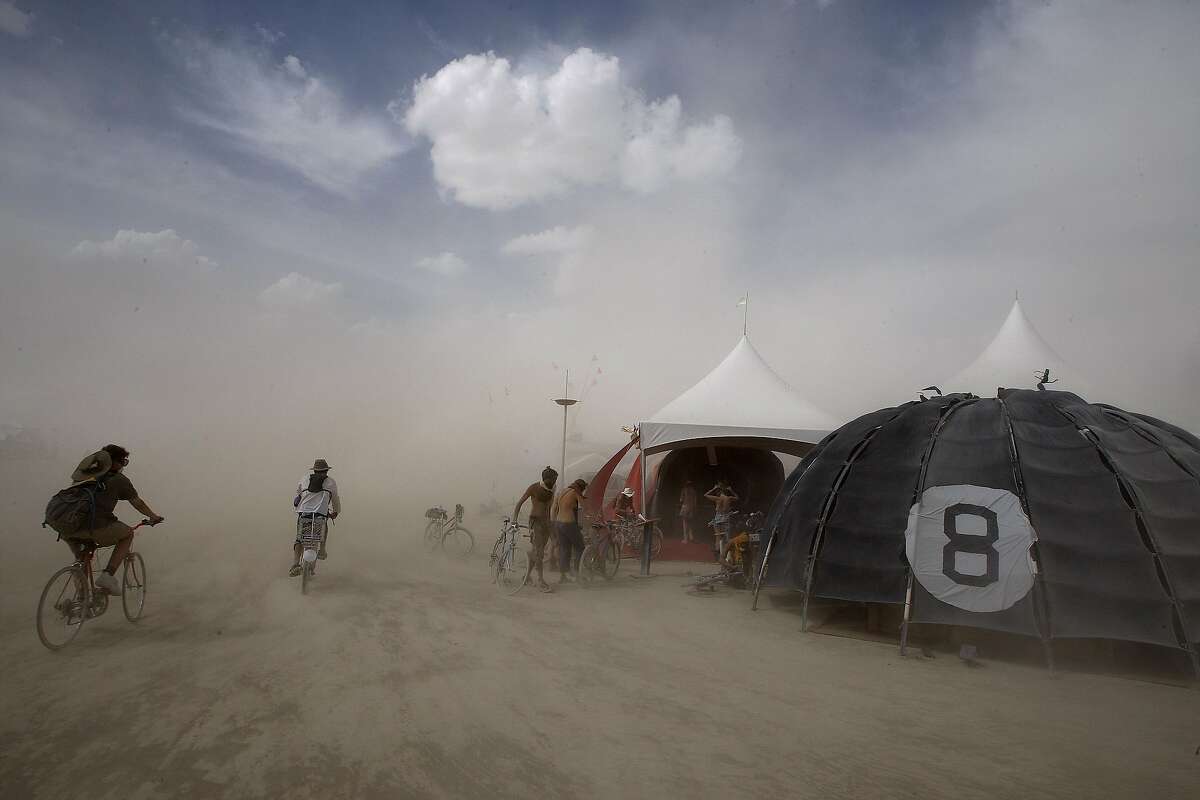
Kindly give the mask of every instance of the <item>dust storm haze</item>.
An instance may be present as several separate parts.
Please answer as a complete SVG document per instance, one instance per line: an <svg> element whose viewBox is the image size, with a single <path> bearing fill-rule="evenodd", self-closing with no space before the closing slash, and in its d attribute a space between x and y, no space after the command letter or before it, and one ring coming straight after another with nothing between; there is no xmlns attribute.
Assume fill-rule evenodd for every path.
<svg viewBox="0 0 1200 800"><path fill-rule="evenodd" d="M67 551L39 526L46 501L82 457L111 441L131 450L130 478L167 524L137 536L156 582L143 626L126 630L109 616L81 633L79 649L13 683L56 721L71 716L53 700L93 658L120 672L96 719L120 729L114 706L165 707L129 752L169 778L131 783L142 796L271 796L292 784L285 768L310 760L292 726L327 724L331 745L313 796L508 796L534 788L550 796L619 796L598 765L568 770L540 737L573 737L573 702L612 748L660 746L665 775L637 764L624 796L710 794L713 751L698 729L737 717L729 769L753 772L754 753L795 754L741 715L807 707L854 719L807 748L833 763L861 745L868 758L896 758L909 787L942 797L949 772L976 775L967 789L999 797L984 751L967 749L961 769L929 767L920 748L871 738L889 679L918 696L925 683L837 640L794 654L792 620L744 616L744 603L697 611L671 582L607 595L608 617L564 591L560 612L523 595L510 609L487 585L485 562L502 513L561 451L560 392L570 369L569 462L589 454L588 473L628 439L621 429L648 417L707 373L738 343L749 293L749 336L770 365L806 398L840 422L903 401L959 372L990 342L1018 290L1028 317L1089 390L1087 397L1200 430L1200 332L1193 300L1200 292L1200 108L1195 99L1200 8L1189 3L932 3L915 6L837 1L546 7L403 3L373 10L221 3L105 4L0 0L0 616L12 664L46 660L31 632L36 592ZM1039 684L1006 710L1004 690L1029 679L1016 670L984 690L940 664L939 679L1028 734L1029 790L1106 786L1123 796L1183 786L1185 771L1147 740L1126 760L1086 770L1117 734L1082 711L1102 680L1093 676L1061 691ZM310 609L286 576L294 527L291 494L315 457L330 461L346 508ZM9 716L0 741L30 761L27 769L0 772L20 796L121 788L78 767L55 773L26 742L37 722ZM461 502L476 538L475 562L431 561L419 546L425 508ZM746 703L706 695L705 659L730 683L753 655L772 662ZM1149 724L1174 690L1115 682L1104 687L1128 718ZM887 790L833 769L793 773L830 796ZM783 695L791 659L837 687L831 695ZM573 680L595 668L596 684L623 698L611 708L577 694ZM538 712L491 704L497 673ZM1041 752L1076 734L1063 756L1079 765L1060 775ZM1186 698L1161 721L1160 740L1186 730ZM924 723L928 737L969 732L954 714ZM433 744L384 745L370 731L403 729ZM565 659L540 683L507 645L543 664ZM641 612L657 602L679 628L659 628ZM792 793L783 778L759 775L758 793ZM1050 726L1044 704L1071 706L1067 721ZM290 671L311 654L321 679ZM679 676L664 696L651 673ZM155 664L150 689L136 677L145 661ZM577 646L572 629L609 644ZM191 665L176 694L162 686ZM583 761L588 741L562 746ZM743 787L721 776L724 797Z"/></svg>

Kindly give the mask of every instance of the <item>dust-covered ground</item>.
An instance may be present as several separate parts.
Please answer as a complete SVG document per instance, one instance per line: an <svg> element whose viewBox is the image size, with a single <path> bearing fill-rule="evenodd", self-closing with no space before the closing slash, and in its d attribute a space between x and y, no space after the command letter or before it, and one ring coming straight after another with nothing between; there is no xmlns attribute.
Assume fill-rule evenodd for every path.
<svg viewBox="0 0 1200 800"><path fill-rule="evenodd" d="M769 607L751 613L741 592L699 598L683 591L681 574L636 580L628 561L615 581L595 588L502 596L487 580L486 560L494 531L480 528L476 556L460 564L420 552L420 517L409 527L345 514L308 597L287 574L290 532L287 516L209 519L222 538L210 540L198 524L167 524L137 537L151 575L145 618L131 626L114 606L59 654L42 649L34 630L38 590L67 551L27 530L17 558L8 529L0 635L0 795L7 798L312 797L656 797L1187 798L1200 786L1200 692L1114 677L1073 674L1050 677L1042 670L1002 662L969 671L955 658L900 659L895 645L801 633L794 613Z"/></svg>

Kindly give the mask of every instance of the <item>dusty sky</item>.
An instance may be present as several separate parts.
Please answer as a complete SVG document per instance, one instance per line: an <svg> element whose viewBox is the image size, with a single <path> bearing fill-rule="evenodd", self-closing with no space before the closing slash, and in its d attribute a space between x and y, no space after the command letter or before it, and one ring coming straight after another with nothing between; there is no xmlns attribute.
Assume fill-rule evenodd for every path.
<svg viewBox="0 0 1200 800"><path fill-rule="evenodd" d="M620 427L652 413L713 367L738 340L741 293L751 293L751 337L766 359L812 401L840 419L912 398L916 389L954 374L988 343L1018 290L1032 323L1103 400L1200 430L1200 334L1193 300L1200 292L1200 49L1200 5L1186 2L923 3L809 2L601 4L385 3L161 3L0 1L0 424L39 427L73 452L114 439L141 453L193 453L202 464L233 453L243 469L265 474L305 464L318 452L386 488L401 472L427 492L470 475L472 488L505 494L542 463L557 463L558 409L551 403L569 366L585 399L572 428L591 441L620 442Z"/></svg>

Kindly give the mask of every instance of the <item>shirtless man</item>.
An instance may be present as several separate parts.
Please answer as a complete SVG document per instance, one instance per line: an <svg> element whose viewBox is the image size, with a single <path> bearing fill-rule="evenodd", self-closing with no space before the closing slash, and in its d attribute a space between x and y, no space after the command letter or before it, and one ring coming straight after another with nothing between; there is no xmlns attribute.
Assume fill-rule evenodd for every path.
<svg viewBox="0 0 1200 800"><path fill-rule="evenodd" d="M542 481L529 486L516 504L512 517L513 523L517 521L520 510L527 499L531 500L531 508L529 522L532 550L525 579L527 582L535 566L537 570L539 590L550 593L551 588L545 581L543 575L543 562L546 545L550 534L550 507L554 496L553 489L559 473L548 465L542 472Z"/></svg>
<svg viewBox="0 0 1200 800"><path fill-rule="evenodd" d="M680 495L680 502L679 515L681 523L684 542L694 542L695 538L692 528L692 521L696 514L698 503L697 491L693 481L689 479L685 483Z"/></svg>
<svg viewBox="0 0 1200 800"><path fill-rule="evenodd" d="M580 560L584 544L580 524L581 502L585 497L586 481L577 478L555 501L551 511L557 536L560 573L559 583L565 583L569 576L577 579Z"/></svg>
<svg viewBox="0 0 1200 800"><path fill-rule="evenodd" d="M718 480L716 485L703 496L715 505L715 513L710 523L716 537L714 544L714 553L718 562L720 562L728 545L729 536L732 518L732 510L735 503L740 499L726 480Z"/></svg>

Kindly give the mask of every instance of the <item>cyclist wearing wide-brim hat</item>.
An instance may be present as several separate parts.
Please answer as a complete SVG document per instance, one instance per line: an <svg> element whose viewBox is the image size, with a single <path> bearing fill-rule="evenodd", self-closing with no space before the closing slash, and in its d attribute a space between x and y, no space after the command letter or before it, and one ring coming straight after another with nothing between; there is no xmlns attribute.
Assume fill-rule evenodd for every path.
<svg viewBox="0 0 1200 800"><path fill-rule="evenodd" d="M140 496L130 480L123 472L130 459L130 452L118 445L110 444L82 460L71 476L72 484L93 482L97 485L94 497L95 512L90 521L90 527L81 528L66 541L74 553L80 541L93 543L99 547L113 546L114 550L107 566L95 578L96 586L114 595L122 594L121 586L114 576L116 568L122 564L132 544L132 529L115 516L114 511L119 501L126 501L146 517L152 526L164 520Z"/></svg>
<svg viewBox="0 0 1200 800"><path fill-rule="evenodd" d="M631 487L627 487L617 496L614 508L614 512L618 517L626 519L631 518L635 515L634 502L635 490Z"/></svg>
<svg viewBox="0 0 1200 800"><path fill-rule="evenodd" d="M318 559L324 560L327 556L328 519L336 518L342 509L336 481L328 474L331 468L325 459L318 458L314 462L310 474L298 482L292 504L297 512L297 530L294 542L294 561L289 574L293 577L300 575L302 570L300 564L305 544L318 546Z"/></svg>

